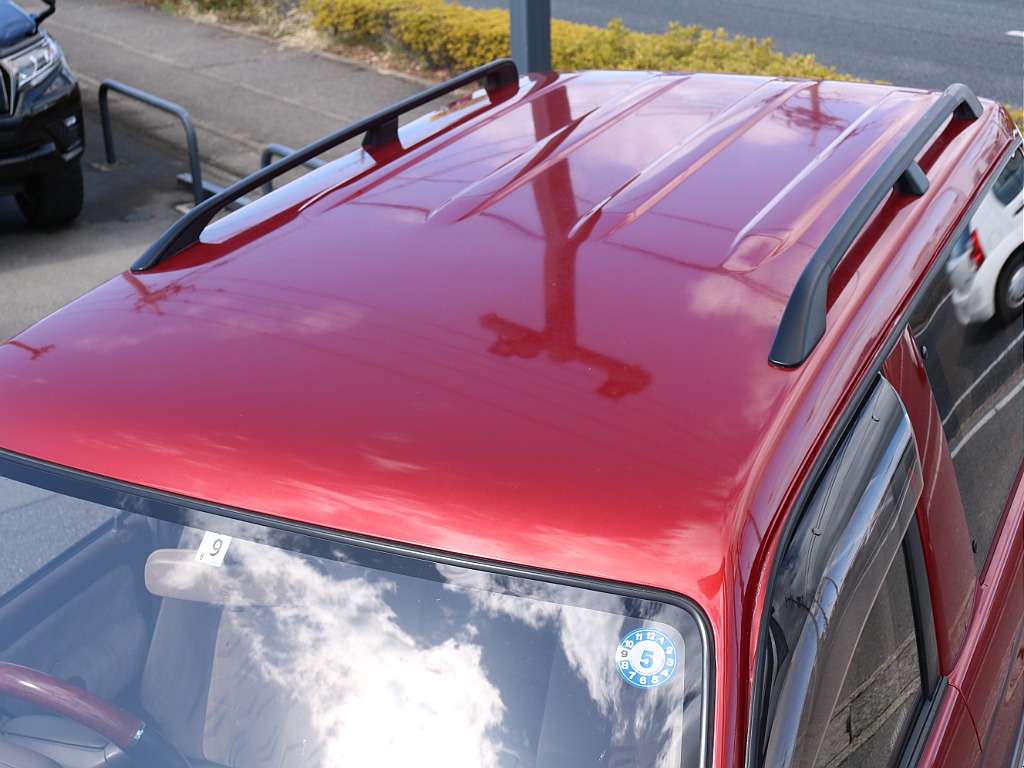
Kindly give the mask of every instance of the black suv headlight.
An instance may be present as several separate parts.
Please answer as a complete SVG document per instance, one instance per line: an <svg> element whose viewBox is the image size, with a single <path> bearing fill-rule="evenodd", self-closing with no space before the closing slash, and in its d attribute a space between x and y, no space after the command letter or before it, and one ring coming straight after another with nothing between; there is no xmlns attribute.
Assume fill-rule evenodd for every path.
<svg viewBox="0 0 1024 768"><path fill-rule="evenodd" d="M29 88L45 79L49 74L61 64L63 54L59 46L49 36L44 33L41 39L33 45L0 61L0 65L10 73L12 88L11 103L14 103L14 96L22 89Z"/></svg>

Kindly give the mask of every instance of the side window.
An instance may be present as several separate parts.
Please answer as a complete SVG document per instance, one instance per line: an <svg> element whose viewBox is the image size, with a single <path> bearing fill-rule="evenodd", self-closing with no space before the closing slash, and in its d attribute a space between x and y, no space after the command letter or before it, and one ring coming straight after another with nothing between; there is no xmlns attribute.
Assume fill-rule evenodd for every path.
<svg viewBox="0 0 1024 768"><path fill-rule="evenodd" d="M914 713L920 707L923 697L920 659L917 645L906 559L902 551L891 565L861 633L815 763L822 768L845 768L855 766L887 766L899 752L898 748L904 741Z"/></svg>
<svg viewBox="0 0 1024 768"><path fill-rule="evenodd" d="M1005 504L1024 455L1024 321L1020 313L1024 298L1024 227L1021 208L1021 185L1024 175L1024 162L1018 149L967 226L965 233L948 257L944 271L910 321L920 347L951 454L979 570L983 566Z"/></svg>
<svg viewBox="0 0 1024 768"><path fill-rule="evenodd" d="M118 511L96 505L81 505L83 509L68 509L52 494L0 476L0 542L12 542L24 539L24 531L35 531L36 546L26 550L0 546L0 597L50 562L73 548L82 540L115 517Z"/></svg>
<svg viewBox="0 0 1024 768"><path fill-rule="evenodd" d="M923 556L914 512L923 486L916 444L904 407L889 383L880 379L817 482L776 567L768 604L766 641L762 649L758 746L762 766L818 766L832 768L882 768L896 764L909 748L908 735L917 723L938 678L927 590L911 574L922 572Z"/></svg>

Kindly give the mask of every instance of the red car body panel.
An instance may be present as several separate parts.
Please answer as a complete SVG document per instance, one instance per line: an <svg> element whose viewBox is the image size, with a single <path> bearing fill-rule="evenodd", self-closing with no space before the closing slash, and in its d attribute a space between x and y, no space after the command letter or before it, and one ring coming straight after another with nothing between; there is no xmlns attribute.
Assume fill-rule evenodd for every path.
<svg viewBox="0 0 1024 768"><path fill-rule="evenodd" d="M873 171L935 99L934 94L876 86L737 77L604 73L526 78L518 94L493 108L470 98L406 131L407 151L383 158L357 152L213 226L201 242L144 275L125 273L0 348L0 448L80 470L209 502L427 548L686 593L705 610L714 634L715 766L742 764L759 620L767 576L783 521L830 433L904 318L910 300L965 212L1012 141L1012 129L994 104L975 123L947 128L920 160L933 185L921 199L891 194L841 266L830 290L829 331L803 367L786 371L768 364L768 352L793 285L815 248ZM956 532L927 527L943 671L955 670L974 596L973 572L938 568ZM949 476L933 429L919 446L932 494L945 495ZM890 368L929 403L923 373L910 341ZM977 738L941 746L954 762L978 749ZM943 715L961 740L964 710L951 699Z"/></svg>
<svg viewBox="0 0 1024 768"><path fill-rule="evenodd" d="M918 450L922 463L925 484L918 510L932 595L932 605L935 616L940 673L947 675L953 670L966 636L975 599L977 576L965 515L939 414L933 399L917 343L907 329L883 370L905 404L918 441Z"/></svg>
<svg viewBox="0 0 1024 768"><path fill-rule="evenodd" d="M974 723L963 699L958 690L951 688L947 691L934 722L931 737L922 754L920 766L961 766L965 768L971 768L980 764L981 752Z"/></svg>
<svg viewBox="0 0 1024 768"><path fill-rule="evenodd" d="M939 416L932 398L918 347L908 330L888 360L883 371L905 403L917 437L926 482L917 511L927 560L941 671L956 691L936 716L930 741L920 765L1009 765L1021 725L1013 719L1024 707L1024 496L1022 476L1018 475L1015 492L1010 495L997 541L992 547L979 584L959 492Z"/></svg>
<svg viewBox="0 0 1024 768"><path fill-rule="evenodd" d="M1019 474L1015 490L1005 512L999 535L990 552L984 569L974 614L959 663L950 675L950 682L961 689L976 724L986 766L1010 765L1021 725L1018 714L1024 706L1024 513L1024 484Z"/></svg>

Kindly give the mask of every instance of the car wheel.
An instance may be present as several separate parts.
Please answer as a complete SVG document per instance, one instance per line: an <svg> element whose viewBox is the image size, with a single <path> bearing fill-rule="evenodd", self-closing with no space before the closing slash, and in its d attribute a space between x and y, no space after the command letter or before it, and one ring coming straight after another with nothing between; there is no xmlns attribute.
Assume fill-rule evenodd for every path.
<svg viewBox="0 0 1024 768"><path fill-rule="evenodd" d="M1001 272L996 284L996 294L995 299L997 314L1006 323L1010 323L1022 314L1024 307L1024 249L1018 249L1008 260Z"/></svg>
<svg viewBox="0 0 1024 768"><path fill-rule="evenodd" d="M34 176L26 180L24 191L16 196L17 203L22 212L33 226L47 226L65 223L74 219L81 212L84 193L82 169L79 160L60 173L46 176Z"/></svg>

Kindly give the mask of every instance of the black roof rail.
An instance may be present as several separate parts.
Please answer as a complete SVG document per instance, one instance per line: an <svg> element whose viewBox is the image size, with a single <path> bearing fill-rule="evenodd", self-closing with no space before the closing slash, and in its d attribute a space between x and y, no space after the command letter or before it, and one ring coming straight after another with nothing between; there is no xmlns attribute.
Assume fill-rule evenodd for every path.
<svg viewBox="0 0 1024 768"><path fill-rule="evenodd" d="M979 100L967 85L957 83L948 87L872 175L826 236L803 271L785 308L769 357L769 362L780 367L793 368L802 364L823 336L826 328L826 300L829 281L835 269L878 206L893 187L903 194L921 196L927 191L930 182L916 161L918 153L951 115L959 119L973 120L979 118L983 111Z"/></svg>
<svg viewBox="0 0 1024 768"><path fill-rule="evenodd" d="M363 134L363 147L370 148L383 146L398 139L398 121L402 115L465 86L483 80L486 91L490 94L517 83L520 75L512 59L499 59L458 76L422 92L320 139L264 168L246 177L195 207L170 227L131 267L132 272L142 272L152 268L199 241L202 232L216 215L244 196L274 179L348 140Z"/></svg>

